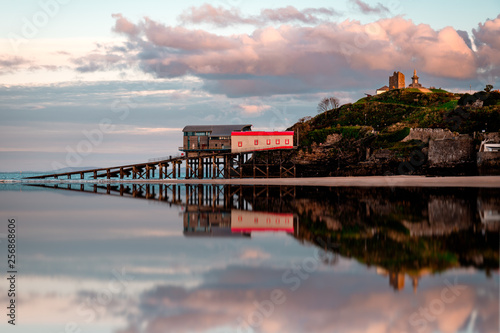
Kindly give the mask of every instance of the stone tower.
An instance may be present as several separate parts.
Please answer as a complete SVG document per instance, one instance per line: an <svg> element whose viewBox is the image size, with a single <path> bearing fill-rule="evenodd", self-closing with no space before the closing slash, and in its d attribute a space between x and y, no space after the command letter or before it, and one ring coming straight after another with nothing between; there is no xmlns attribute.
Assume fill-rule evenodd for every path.
<svg viewBox="0 0 500 333"><path fill-rule="evenodd" d="M421 88L422 86L418 81L419 77L417 75L416 70L414 70L414 74L412 78L412 83L408 86L411 88Z"/></svg>
<svg viewBox="0 0 500 333"><path fill-rule="evenodd" d="M397 89L401 89L406 87L405 82L405 77L402 73L398 71L399 72L394 72L393 76L390 76L389 79L389 88L390 90Z"/></svg>

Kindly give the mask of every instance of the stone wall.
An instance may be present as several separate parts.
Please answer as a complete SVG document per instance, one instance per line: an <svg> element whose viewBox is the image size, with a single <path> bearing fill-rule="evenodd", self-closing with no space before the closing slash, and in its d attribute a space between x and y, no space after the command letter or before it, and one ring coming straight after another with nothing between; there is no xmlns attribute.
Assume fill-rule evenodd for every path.
<svg viewBox="0 0 500 333"><path fill-rule="evenodd" d="M401 141L406 142L412 140L419 140L427 143L429 140L433 140L452 139L456 138L457 136L453 134L450 130L437 128L436 129L428 128L411 128L409 135Z"/></svg>
<svg viewBox="0 0 500 333"><path fill-rule="evenodd" d="M477 162L478 170L480 175L500 175L500 152L477 152Z"/></svg>
<svg viewBox="0 0 500 333"><path fill-rule="evenodd" d="M430 166L437 167L450 167L470 163L475 161L476 152L473 144L473 140L467 135L460 135L454 139L432 140L429 141L429 147L428 158Z"/></svg>

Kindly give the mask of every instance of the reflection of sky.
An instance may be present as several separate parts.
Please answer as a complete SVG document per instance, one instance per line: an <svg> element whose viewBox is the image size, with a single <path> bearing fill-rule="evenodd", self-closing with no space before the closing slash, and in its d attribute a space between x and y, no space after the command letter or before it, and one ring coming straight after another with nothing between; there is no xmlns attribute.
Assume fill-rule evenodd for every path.
<svg viewBox="0 0 500 333"><path fill-rule="evenodd" d="M377 275L375 267L368 268L355 261L341 258L334 266L326 266L315 259L316 247L301 244L290 236L282 233L253 234L251 239L239 238L187 238L182 235L182 216L179 207L149 201L53 190L21 191L0 191L1 222L13 216L18 220L19 290L18 326L14 328L2 321L0 327L1 332L68 332L80 330L92 332L233 332L240 325L246 333L245 324L259 319L256 303L266 304L275 288L282 291L286 301L273 307L274 311L256 327L255 332L414 332L421 328L423 332L454 332L465 327L473 312L477 311L476 332L498 332L498 273L488 279L484 273L469 269L450 270L441 274L422 277L415 295L407 277L405 289L397 293L389 286L388 277ZM439 300L447 282L454 283L455 279L467 287L450 303L445 305L440 314L423 324L419 309L440 305ZM0 307L7 303L6 292L1 292ZM0 270L6 272L5 262L2 258ZM7 232L2 222L0 233ZM6 285L0 282L2 291Z"/></svg>

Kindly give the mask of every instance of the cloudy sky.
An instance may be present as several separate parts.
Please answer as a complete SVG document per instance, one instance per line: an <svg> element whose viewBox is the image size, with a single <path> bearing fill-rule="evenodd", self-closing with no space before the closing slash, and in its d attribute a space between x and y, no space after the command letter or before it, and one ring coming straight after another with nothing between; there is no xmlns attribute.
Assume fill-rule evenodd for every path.
<svg viewBox="0 0 500 333"><path fill-rule="evenodd" d="M304 116L315 115L317 102L324 96L336 96L343 103L353 102L387 83L389 75L397 69L409 77L416 68L424 85L442 87L452 91L480 90L487 84L497 85L500 74L500 6L499 0L472 1L346 0L274 1L223 0L208 2L189 1L178 2L149 0L139 1L24 0L15 2L1 1L0 9L0 171L50 170L68 166L110 166L144 161L151 158L176 154L181 143L180 129L187 124L215 124L252 123L255 129L282 130Z"/></svg>

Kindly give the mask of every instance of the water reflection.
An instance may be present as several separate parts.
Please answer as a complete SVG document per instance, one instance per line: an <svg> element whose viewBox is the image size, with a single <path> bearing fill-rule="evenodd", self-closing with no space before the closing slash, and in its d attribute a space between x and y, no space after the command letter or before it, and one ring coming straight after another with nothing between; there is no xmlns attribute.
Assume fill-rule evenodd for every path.
<svg viewBox="0 0 500 333"><path fill-rule="evenodd" d="M369 267L375 266L377 273L387 277L390 286L397 291L404 289L406 277L410 279L415 292L422 277L460 267L473 267L484 271L487 276L499 268L500 190L489 188L474 189L468 188L350 188L334 187L330 188L277 186L189 185L137 184L99 185L78 184L53 186L61 190L88 192L140 199L153 200L180 207L183 218L182 230L185 237L201 236L208 237L248 237L257 232L281 232L291 236L303 243L315 245L324 251L323 263L335 264L338 255L347 258L352 258ZM36 185L49 188L54 185Z"/></svg>
<svg viewBox="0 0 500 333"><path fill-rule="evenodd" d="M19 303L22 322L12 330L6 323L0 323L0 331L49 333L70 331L118 333L195 332L392 332L436 332L451 333L461 331L498 332L499 192L495 189L369 188L341 188L198 185L120 184L61 184L56 188L21 186L10 189L0 188L0 210L3 220L11 216L19 217L19 257L22 264ZM5 294L0 296L0 306L6 302Z"/></svg>

